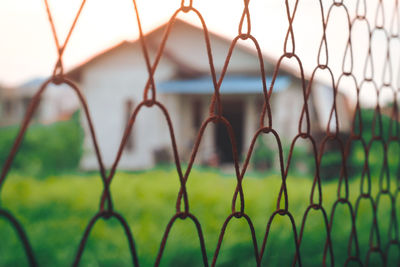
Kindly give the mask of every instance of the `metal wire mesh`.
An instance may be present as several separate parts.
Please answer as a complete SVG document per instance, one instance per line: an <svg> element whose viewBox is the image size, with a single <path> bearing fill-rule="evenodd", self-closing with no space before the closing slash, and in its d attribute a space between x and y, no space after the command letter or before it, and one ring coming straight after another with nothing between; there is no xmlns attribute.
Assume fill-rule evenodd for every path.
<svg viewBox="0 0 400 267"><path fill-rule="evenodd" d="M20 146L34 112L37 108L42 94L50 84L66 84L75 91L82 105L83 111L87 119L104 187L98 213L91 219L82 236L73 264L77 266L85 249L85 245L92 229L97 220L102 219L116 218L124 229L129 245L133 266L140 266L133 237L129 226L123 216L115 211L110 193L110 185L116 172L123 150L139 112L145 106L163 111L168 125L174 159L180 183L180 189L177 193L176 212L169 221L164 233L155 262L155 267L160 264L171 228L177 220L191 220L196 227L203 260L205 266L215 266L228 224L236 218L245 218L251 232L256 266L261 266L272 224L276 217L282 216L290 218L296 251L292 265L302 266L302 257L300 250L309 213L313 210L321 213L326 231L326 240L322 265L334 265L335 259L333 252L331 230L334 223L351 225L351 233L346 244L348 251L345 265L355 264L360 266L369 265L371 254L377 254L381 259L382 266L388 264L388 253L393 247L400 253L396 204L400 190L400 176L393 176L388 163L388 148L391 144L400 143L398 119L397 96L400 84L394 79L400 75L392 73L392 65L397 59L391 57L390 43L400 39L399 10L398 1L393 1L392 14L384 16L383 0L377 0L375 21L368 21L366 14L367 6L371 1L357 0L355 14L351 14L343 0L329 2L328 14L324 14L323 2L318 1L321 8L322 26L323 32L316 65L308 82L305 80L302 61L297 55L294 34L293 23L300 0L296 0L292 9L288 0L282 2L286 9L288 24L282 55L276 63L271 83L267 85L262 53L257 40L251 33L252 22L250 17L249 0L244 0L244 7L238 29L238 35L232 40L226 60L218 78L215 70L207 25L201 14L195 7L192 0L186 2L182 0L181 5L170 19L154 61L151 61L144 36L137 6L135 0L133 1L140 37L140 42L149 76L143 92L143 100L133 111L120 144L112 169L108 172L104 166L86 101L79 87L65 76L63 66L63 56L71 35L86 1L83 0L64 42L59 41L47 0L45 1L49 20L58 52L58 58L52 76L39 89L31 102L9 155L3 167L0 178L0 186L2 186ZM178 14L192 12L200 19L205 36L207 53L214 88L208 116L203 122L197 134L186 170L182 169L171 119L168 111L163 104L157 100L157 90L154 76L175 20ZM191 211L186 187L205 129L212 123L225 125L231 142L237 183L232 200L231 213L222 225L217 245L211 261L207 256L201 223ZM264 99L259 128L255 133L242 166L240 166L234 132L230 123L222 114L221 95L219 89L224 80L233 50L239 40L250 40L255 46L259 59ZM281 183L276 209L269 217L262 240L257 240L251 217L246 214L244 193L242 185L255 145L256 139L262 135L272 135L278 148ZM274 84L284 59L294 59L298 64L303 98L297 100L303 103L299 122L298 133L293 139L285 161L280 135L273 127L273 116L269 101L274 88ZM312 146L312 156L316 166L309 202L301 221L295 221L289 206L289 193L286 183L296 142L301 139L308 140ZM323 140L318 145L310 129L309 99L316 70L328 70L331 76L334 100ZM355 202L349 201L348 168L347 161L351 147L354 142L360 142L366 159L372 146L378 143L382 146L384 154L383 164L379 178L379 189L376 195L372 194L370 166L368 160L364 161L360 182L360 191ZM331 23L331 11L341 9L347 17L348 34L346 50L342 62L342 73L336 80L328 63L328 45L326 35L327 24ZM341 161L340 176L338 180L337 200L330 211L326 210L322 202L323 193L321 184L320 169L322 158L328 142L334 142L340 151ZM357 101L350 135L346 140L339 134L339 127L336 100L338 84L345 78L351 79L357 89ZM353 49L351 36L352 28L355 23L364 23L368 29L368 52L365 58L364 76L361 80L353 74ZM360 203L365 200L370 203L373 222L370 231L370 240L365 259L361 256L356 227L357 216ZM360 97L366 84L373 85L376 100L372 128L368 129L362 124ZM0 207L0 216L4 217L14 226L25 249L26 255L32 267L37 265L33 251L22 224L6 208ZM390 199L391 211L387 245L381 244L378 224L379 218L377 210L383 196ZM394 102L391 109L391 122L387 131L383 131L381 106L379 100L383 88L390 89ZM386 51L382 70L374 70L372 41L375 35L383 33L385 37L387 46L379 48ZM340 205L347 207L351 215L347 222L334 221L335 212ZM362 134L363 131L370 131L373 137L366 141ZM377 71L383 71L381 82L377 82ZM390 18L390 27L385 26L384 20ZM333 120L337 120L333 130L330 126ZM391 184L395 184L395 189L390 188Z"/></svg>

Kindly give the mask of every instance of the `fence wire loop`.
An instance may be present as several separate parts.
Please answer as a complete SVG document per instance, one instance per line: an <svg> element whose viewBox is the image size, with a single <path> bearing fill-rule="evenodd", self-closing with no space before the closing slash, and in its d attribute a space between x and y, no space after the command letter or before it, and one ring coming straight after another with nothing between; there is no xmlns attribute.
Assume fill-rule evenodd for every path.
<svg viewBox="0 0 400 267"><path fill-rule="evenodd" d="M60 41L48 0L44 0L45 8L57 52L57 58L51 77L41 85L30 103L0 174L0 195L3 191L3 184L10 170L35 112L41 104L41 97L50 84L65 85L74 91L80 102L96 157L102 188L98 210L89 221L81 237L72 265L79 265L92 229L98 221L115 219L124 231L124 236L128 242L132 266L140 266L136 245L135 235L127 221L114 207L110 188L129 137L140 113L149 108L159 110L167 124L173 162L178 182L175 207L163 232L154 265L160 266L170 233L177 221L184 220L194 225L204 266L217 266L229 225L239 220L248 228L254 266L263 266L270 247L274 246L276 241L271 238L272 226L279 216L290 222L288 230L293 237L293 251L284 255L291 257L292 266L303 266L305 262L302 247L306 241L312 213L319 214L322 219L322 229L312 229L324 238L321 248L314 253L321 253L320 266L333 266L342 261L345 267L354 264L366 266L378 258L383 266L392 264L389 254L392 248L400 253L398 206L400 195L400 151L396 151L397 159L393 159L392 150L400 147L400 134L398 101L400 86L400 58L395 58L397 52L394 42L400 42L399 0L393 0L391 8L385 10L384 0L369 1L356 0L354 9L348 8L348 0L318 1L321 20L322 33L317 39L319 45L315 60L316 66L306 75L301 56L296 51L295 16L306 16L297 11L300 0L285 0L281 7L285 11L288 24L282 45L283 51L270 70L265 65L264 53L257 39L252 33L253 22L250 15L249 0L243 0L244 5L238 25L238 35L231 40L228 52L220 69L215 68L210 35L203 14L193 6L193 0L182 0L168 21L153 60L150 56L149 47L144 34L136 1L132 1L139 34L139 41L148 76L143 91L142 100L131 113L119 145L117 154L110 169L105 168L88 105L80 87L65 75L63 57L86 2L82 0L64 40ZM200 21L209 68L208 72L213 88L207 115L195 135L189 158L184 160L178 149L181 140L177 140L172 118L161 97L157 99L157 91L155 74L162 59L178 14L191 12ZM212 250L206 246L202 225L191 205L188 184L206 129L217 126L226 129L226 138L229 142L233 160L231 166L234 172L232 181L235 185L225 219L221 223L218 239ZM220 92L228 72L234 50L241 39L253 46L258 62L260 85L257 128L248 144L248 150L241 155L239 145L243 142L235 134L234 125L224 113L226 95ZM257 147L256 140L269 136L276 147L276 165L280 184L277 194L264 196L274 199L274 211L267 216L261 237L246 207L246 197L252 193L245 190L245 180ZM284 61L291 61L296 65L292 71L300 82L296 89L300 91L298 119L297 132L288 145L288 151L284 150L284 142L276 126L275 109L272 101L279 85L278 79L281 72L287 72ZM291 170L296 170L295 153L301 142L308 142L313 168L313 175L300 217L295 219L291 183L293 179ZM329 75L329 94L332 102L326 105L329 114L321 127L313 118L312 100L319 89L316 72L323 72ZM26 258L31 266L38 266L37 256L24 226L10 210L0 201L0 217L12 225L23 247ZM340 166L335 169L335 200L328 211L325 196L324 161L333 146L336 150ZM343 44L343 54L336 54L329 44L337 40L327 36L327 30L335 21L331 14L334 9L340 9L346 20L342 30L348 33ZM343 132L339 94L345 93L344 79L348 79L353 83L355 98L348 133ZM366 25L367 50L357 64L356 39L353 35L356 22ZM346 249L345 258L339 259L334 252L338 248L333 228L348 225L347 239L338 244ZM357 228L362 218L359 212L365 212L372 217L367 235L368 244L362 245ZM362 96L368 87L373 89L369 96L377 100L371 106L371 125L366 125ZM378 35L384 36L386 44L378 48L385 54L380 57L373 45ZM339 209L347 210L348 214L344 222L334 218ZM333 71L332 60L340 56L339 75ZM390 203L390 214L383 215L379 212L386 203ZM357 147L360 159L354 164L354 151ZM393 101L392 105L384 105L388 94ZM387 232L381 230L382 224L387 222ZM356 192L350 188L356 183ZM381 154L376 152L375 147L380 148ZM400 265L399 259L393 265Z"/></svg>
<svg viewBox="0 0 400 267"><path fill-rule="evenodd" d="M185 13L189 12L193 7L193 0L186 0L188 1L182 0L181 3L181 10ZM188 4L186 3L189 2Z"/></svg>
<svg viewBox="0 0 400 267"><path fill-rule="evenodd" d="M240 21L238 30L238 34L242 40L245 40L250 36L251 32L251 21L250 17L249 4L250 0L244 0L244 8ZM246 33L243 33L243 27L244 23L247 27L247 29ZM246 22L246 23L243 22L247 21Z"/></svg>

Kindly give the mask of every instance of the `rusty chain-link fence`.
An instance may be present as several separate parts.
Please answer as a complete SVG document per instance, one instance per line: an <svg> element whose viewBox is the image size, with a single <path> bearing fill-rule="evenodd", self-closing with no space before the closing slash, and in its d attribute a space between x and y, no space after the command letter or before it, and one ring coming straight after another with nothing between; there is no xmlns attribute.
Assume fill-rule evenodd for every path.
<svg viewBox="0 0 400 267"><path fill-rule="evenodd" d="M110 193L110 185L116 172L123 150L139 112L145 106L162 111L168 124L174 160L180 183L180 189L177 193L176 212L166 227L155 262L155 267L160 264L170 231L177 220L191 220L196 227L204 266L216 265L227 227L235 218L245 218L251 232L254 251L254 265L261 267L266 250L272 224L277 217L282 216L290 219L295 246L293 265L302 266L301 244L304 237L304 231L310 211L322 213L324 226L326 230L326 240L322 265L334 266L335 260L333 250L331 230L334 224L351 225L351 231L346 242L340 245L347 248L346 266L369 266L371 256L378 257L381 265L400 266L400 256L396 262L389 261L389 252L400 254L399 234L396 203L398 202L400 189L399 164L392 171L389 167L388 151L392 145L400 145L400 137L398 121L397 95L400 89L399 74L393 71L400 60L391 56L392 44L400 41L399 12L398 0L394 1L391 9L384 10L384 0L356 0L354 14L350 14L344 0L330 1L315 0L320 6L323 32L316 65L311 77L306 80L301 59L296 53L295 36L293 25L298 5L302 0L293 1L292 6L288 0L279 2L286 8L288 26L282 54L276 63L272 81L267 85L261 48L257 40L251 33L252 24L249 7L249 0L244 0L244 9L240 20L238 35L233 39L223 68L218 78L214 66L208 30L204 19L191 0L182 3L170 19L154 61L151 60L142 29L140 17L135 0L133 2L140 37L140 41L148 72L148 80L143 92L143 100L133 111L120 144L117 156L109 172L104 166L87 104L79 86L65 76L63 65L63 56L71 35L86 1L83 0L65 40L61 42L58 38L47 0L45 0L48 15L58 52L58 58L53 74L38 90L30 104L8 158L3 164L0 180L0 186L3 185L34 112L37 108L42 94L50 84L66 84L75 91L81 103L84 114L87 119L97 158L104 189L100 199L99 212L89 221L77 250L73 265L77 266L85 249L85 245L96 220L114 218L118 220L123 227L127 238L134 267L140 265L133 235L123 215L115 211ZM210 101L209 114L196 134L194 145L185 172L182 168L171 120L168 111L163 104L157 100L157 87L153 78L177 14L193 12L200 20L203 28L210 70L214 87L214 93ZM208 258L201 222L191 211L186 185L205 129L212 123L225 125L231 142L237 185L233 195L231 212L222 225L217 245L212 258ZM235 135L230 122L222 116L222 97L219 90L224 80L233 50L239 40L249 40L254 46L258 54L264 104L260 116L258 129L255 133L246 156L241 167L235 139ZM265 234L261 240L257 240L251 217L245 212L245 194L242 187L257 138L262 135L272 136L278 148L281 183L280 192L276 192L277 200L276 209L265 223ZM299 115L298 133L292 141L288 154L284 155L280 135L274 128L272 112L269 99L274 90L274 84L284 59L294 60L298 66L297 71L301 80L302 98L296 100L301 102L303 107ZM289 200L290 192L287 188L286 183L296 142L302 139L308 140L312 148L312 156L316 166L308 206L303 212L302 220L296 221L291 212ZM315 74L318 70L328 71L332 81L333 104L330 108L329 121L321 143L316 141L310 130L310 113L308 105ZM328 44L325 32L328 24L332 23L330 14L339 9L347 20L346 25L348 31L347 44L344 55L332 55L343 59L341 76L334 77L328 62ZM328 143L334 143L338 150L341 163L337 183L337 199L331 210L327 210L322 203L323 195L320 173L322 159ZM343 79L351 80L354 84L356 100L350 135L345 138L339 134L339 127L336 99L339 85ZM352 145L356 142L360 144L364 155L358 197L352 202L349 197L348 170L348 158ZM353 74L353 50L351 34L354 24L362 24L368 29L364 70L363 78ZM356 228L358 209L362 201L369 203L373 220L369 235L369 246L361 248L358 241L359 237ZM31 266L36 266L37 262L23 225L6 209L0 206L0 214L14 226L22 243ZM363 126L361 100L363 89L366 85L374 87L372 99L375 101L371 128ZM379 172L378 183L372 183L370 168L368 160L370 149L377 144L383 148L383 163ZM378 48L385 51L382 70L373 68L373 40L377 34L384 34L387 46ZM386 233L380 232L378 226L380 219L378 212L382 198L388 198L390 205L389 229ZM390 107L390 123L386 126L382 124L382 110L380 98L383 90L390 92L393 103ZM349 210L350 217L345 221L333 220L338 206L343 206ZM366 17L366 13L372 1L376 19L372 21ZM372 186L379 186L378 193L373 193ZM372 137L367 141L364 135L368 131ZM367 251L365 258L361 255L360 249ZM388 235L383 243L381 236ZM282 257L288 257L286 253L282 251Z"/></svg>

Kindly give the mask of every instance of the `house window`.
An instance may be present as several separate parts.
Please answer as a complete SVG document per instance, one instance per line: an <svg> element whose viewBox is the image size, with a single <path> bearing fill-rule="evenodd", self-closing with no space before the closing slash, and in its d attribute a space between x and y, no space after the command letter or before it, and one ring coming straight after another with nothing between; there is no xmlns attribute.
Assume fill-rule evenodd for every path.
<svg viewBox="0 0 400 267"><path fill-rule="evenodd" d="M30 106L33 99L32 97L23 97L21 100L23 110L22 111L22 116L25 116ZM41 98L40 98L36 106L36 107L33 112L32 117L34 120L38 120L40 117L40 106Z"/></svg>
<svg viewBox="0 0 400 267"><path fill-rule="evenodd" d="M202 104L200 100L201 99L197 99L192 102L193 113L193 118L192 123L193 121L193 127L196 129L200 128L202 121Z"/></svg>
<svg viewBox="0 0 400 267"><path fill-rule="evenodd" d="M31 100L31 98L27 97L23 97L21 101L22 101L23 109L23 110L24 115L27 111L29 107Z"/></svg>
<svg viewBox="0 0 400 267"><path fill-rule="evenodd" d="M14 110L13 106L13 102L10 100L5 100L4 102L3 109L3 113L4 115L9 117L13 116Z"/></svg>
<svg viewBox="0 0 400 267"><path fill-rule="evenodd" d="M126 126L127 126L131 117L132 112L134 108L134 104L133 100L129 99L125 101L125 118ZM132 128L125 145L125 149L128 151L132 151L134 146L134 143L133 128Z"/></svg>

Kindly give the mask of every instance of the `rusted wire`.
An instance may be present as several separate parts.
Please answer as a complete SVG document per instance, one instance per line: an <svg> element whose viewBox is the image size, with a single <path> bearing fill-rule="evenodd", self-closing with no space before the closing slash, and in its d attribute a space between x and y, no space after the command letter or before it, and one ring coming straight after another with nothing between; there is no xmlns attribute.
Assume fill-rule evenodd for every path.
<svg viewBox="0 0 400 267"><path fill-rule="evenodd" d="M42 84L32 99L8 157L4 163L0 177L0 191L8 174L35 111L38 107L40 98L50 84L64 84L70 87L78 96L88 123L103 185L99 210L89 222L83 234L72 265L78 266L91 230L98 220L116 218L123 228L128 241L133 265L139 266L134 237L124 217L113 209L110 187L129 136L138 115L144 107L159 109L167 122L175 164L180 184L176 202L176 210L167 224L154 265L160 265L170 232L177 220L190 220L196 228L204 266L216 266L219 254L229 224L234 220L244 220L250 230L254 252L254 266L261 266L271 232L271 226L277 216L288 217L294 242L293 266L302 266L301 248L310 211L320 213L323 219L325 247L321 248L323 258L320 264L334 266L335 262L334 252L336 248L332 241L332 227L337 224L351 225L347 243L347 257L344 264L356 263L361 266L368 265L373 254L377 254L383 267L388 263L389 250L395 246L400 255L400 244L396 205L400 196L400 177L392 177L388 159L390 145L400 144L399 121L397 98L400 88L400 73L393 73L393 60L399 60L390 55L390 42L400 41L399 2L394 0L389 27L385 26L385 12L382 0L377 0L374 21L367 19L368 4L374 1L357 0L354 15L350 13L343 0L327 2L318 1L321 14L322 35L315 68L310 77L306 81L302 60L296 53L296 39L293 25L296 16L300 0L296 0L291 8L288 0L282 4L287 16L288 26L283 45L283 53L276 62L271 82L267 84L262 50L256 38L251 32L252 26L250 0L244 0L243 11L238 23L238 35L232 39L224 64L217 78L207 25L201 13L196 9L193 0L183 1L170 18L153 62L151 61L143 32L136 0L132 1L138 26L139 36L148 76L143 92L143 99L132 113L123 136L115 159L109 172L105 169L87 103L79 87L65 76L63 69L63 55L86 2L82 1L64 42L60 43L48 1L44 0L48 17L58 54L52 77ZM198 130L185 172L182 168L172 121L167 108L157 98L157 90L154 76L178 14L192 12L201 23L214 92L210 101L209 113ZM186 186L205 131L212 124L220 124L225 127L231 144L236 180L236 187L232 198L231 211L223 222L212 260L208 258L201 222L191 211ZM220 89L228 70L232 54L239 40L248 40L254 47L258 55L263 104L259 127L254 134L242 165L240 167L236 138L230 121L224 117ZM243 183L258 137L270 134L277 146L281 186L277 196L276 208L265 223L265 235L258 241L251 217L246 213ZM284 59L291 59L296 63L302 94L302 109L299 115L298 133L293 139L285 159L281 137L273 125L273 117L270 100ZM310 143L315 170L308 204L300 221L296 221L290 206L287 182L295 148L300 140ZM316 73L323 71L329 73L333 99L324 137L321 142L317 142L311 131L311 124L309 104ZM346 14L348 35L340 74L336 79L329 64L329 40L326 33L327 27L332 21L331 13L335 8ZM324 206L321 176L321 163L329 145L333 143L340 153L341 168L338 172L337 197L330 211ZM357 97L349 138L341 137L337 101L338 89L345 78L349 78L354 85ZM365 23L368 30L368 51L365 57L362 80L354 75L354 62L352 34L353 26L357 23ZM348 177L349 159L354 143L360 143L364 156L359 192L355 201L351 202ZM377 98L371 129L367 129L362 120L360 94L368 84L374 88ZM356 227L361 202L369 203L372 219L368 247L361 247ZM0 205L0 215L13 225L22 243L30 266L38 266L28 238L21 223L5 208ZM369 157L373 146L381 146L383 153L383 162L380 169L378 194L373 195ZM392 90L394 101L388 135L384 136L382 120L382 108L379 100L384 89ZM385 196L390 200L390 218L387 243L383 244L379 227L378 211ZM385 55L383 67L380 71L375 67L372 43L379 31L386 37ZM343 206L350 214L346 222L333 219L339 206ZM370 131L373 137L367 141L363 135L363 131ZM363 258L361 250L366 252ZM336 125L332 131L331 124ZM379 72L381 79L376 78Z"/></svg>

